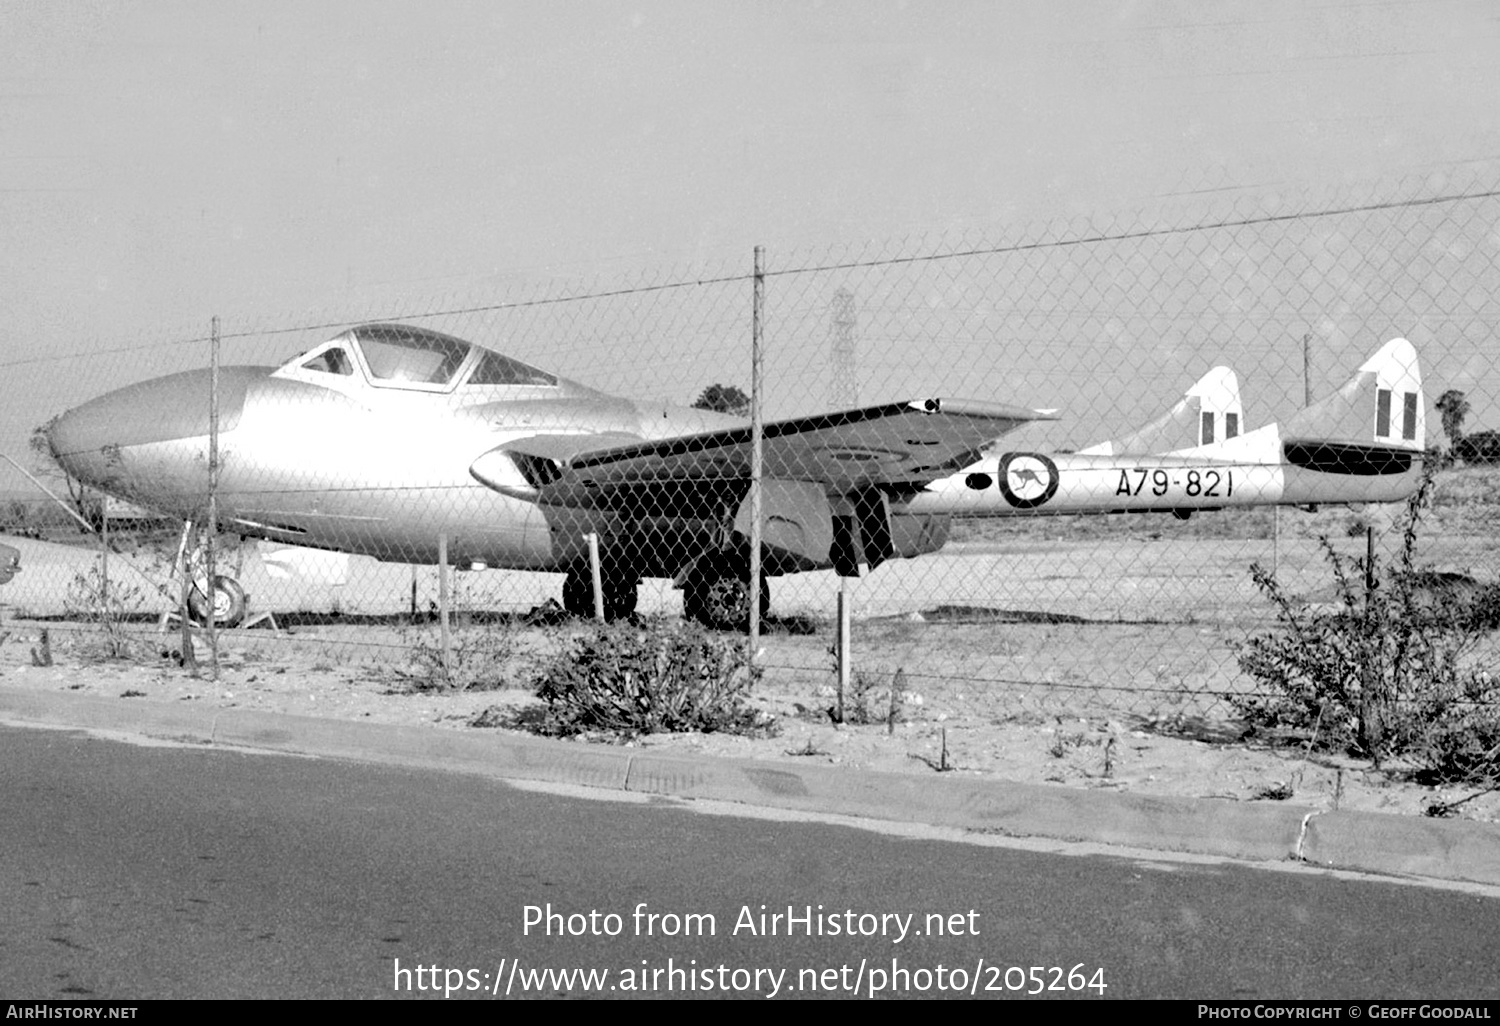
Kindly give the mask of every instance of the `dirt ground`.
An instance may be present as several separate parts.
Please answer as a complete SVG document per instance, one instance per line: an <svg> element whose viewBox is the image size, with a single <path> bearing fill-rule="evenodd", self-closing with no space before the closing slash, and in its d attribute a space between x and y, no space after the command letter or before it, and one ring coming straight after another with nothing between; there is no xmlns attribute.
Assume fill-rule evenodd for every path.
<svg viewBox="0 0 1500 1026"><path fill-rule="evenodd" d="M904 679L898 686L896 715L889 725L890 677L864 678L868 691L845 695L845 723L835 723L829 711L837 701L823 637L814 634L779 652L785 664L759 684L754 701L779 727L773 737L751 738L719 734L652 735L630 743L664 753L760 759L925 775L950 773L1032 783L1233 801L1286 801L1303 807L1420 815L1445 804L1451 817L1500 823L1500 792L1476 793L1474 788L1431 788L1412 783L1402 765L1377 769L1354 759L1241 739L1233 722L1181 715L1155 720L1068 707L1063 701L1012 695L996 684L928 674ZM474 722L505 723L538 701L522 686L494 690L421 688L423 667L409 658L410 646L372 647L365 661L333 662L319 652L317 630L306 630L273 647L240 631L223 639L218 679L212 681L205 646L197 675L182 670L171 657L175 635L135 634L131 659L99 659L97 637L51 630L54 666L37 666L39 627L10 620L0 632L0 686L139 700L205 703L220 707L472 731ZM509 649L494 655L517 667L525 666L529 634L509 634Z"/></svg>

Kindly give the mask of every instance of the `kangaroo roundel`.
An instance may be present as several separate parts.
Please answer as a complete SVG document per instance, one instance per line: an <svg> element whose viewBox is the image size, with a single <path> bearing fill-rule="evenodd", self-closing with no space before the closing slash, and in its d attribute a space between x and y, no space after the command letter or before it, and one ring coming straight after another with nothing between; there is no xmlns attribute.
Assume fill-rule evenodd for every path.
<svg viewBox="0 0 1500 1026"><path fill-rule="evenodd" d="M1007 453L1001 458L998 475L1000 491L1008 503L1019 509L1028 509L1038 507L1052 498L1058 487L1058 472L1055 463L1047 456L1036 453Z"/></svg>

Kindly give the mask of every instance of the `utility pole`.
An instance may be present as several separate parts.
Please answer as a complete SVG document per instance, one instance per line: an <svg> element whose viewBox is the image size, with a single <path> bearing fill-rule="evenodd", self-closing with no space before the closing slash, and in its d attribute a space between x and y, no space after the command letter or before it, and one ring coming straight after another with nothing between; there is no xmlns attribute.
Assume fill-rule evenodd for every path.
<svg viewBox="0 0 1500 1026"><path fill-rule="evenodd" d="M1312 404L1312 394L1310 374L1310 367L1311 363L1310 352L1311 333L1303 333L1303 367L1304 389L1304 408Z"/></svg>

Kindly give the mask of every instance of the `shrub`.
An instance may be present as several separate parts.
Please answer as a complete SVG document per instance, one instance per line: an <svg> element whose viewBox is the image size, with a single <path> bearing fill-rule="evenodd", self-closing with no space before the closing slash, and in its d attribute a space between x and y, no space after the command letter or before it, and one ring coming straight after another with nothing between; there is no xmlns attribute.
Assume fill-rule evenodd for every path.
<svg viewBox="0 0 1500 1026"><path fill-rule="evenodd" d="M634 623L595 624L575 638L569 649L547 660L536 675L536 695L547 703L547 713L535 727L540 732L561 736L597 732L624 738L659 732L695 731L766 735L775 733L774 720L746 704L757 674L747 661L744 642L710 636L697 624L657 618Z"/></svg>
<svg viewBox="0 0 1500 1026"><path fill-rule="evenodd" d="M456 690L495 690L515 685L523 677L526 657L518 640L518 632L511 624L487 624L454 627L450 632L449 657L445 665L439 630L435 625L408 628L402 631L402 640L407 649L408 665L391 671L409 691Z"/></svg>
<svg viewBox="0 0 1500 1026"><path fill-rule="evenodd" d="M1401 550L1394 566L1342 556L1323 538L1322 543L1341 601L1331 608L1307 609L1288 598L1273 574L1257 564L1251 567L1252 579L1276 606L1277 629L1250 638L1240 652L1239 665L1271 694L1232 699L1250 725L1279 726L1310 733L1310 745L1342 748L1379 762L1401 754L1417 760L1423 777L1448 781L1486 782L1500 775L1500 684L1473 659L1476 648L1493 627L1497 597L1493 586L1460 591L1431 588L1432 581L1451 577L1413 569L1417 525L1432 481L1428 477L1407 505Z"/></svg>
<svg viewBox="0 0 1500 1026"><path fill-rule="evenodd" d="M64 608L68 616L85 623L85 630L80 641L80 652L85 658L128 659L134 655L134 642L127 628L128 622L141 611L143 600L140 589L105 577L96 564L86 572L78 573L69 584L64 600Z"/></svg>
<svg viewBox="0 0 1500 1026"><path fill-rule="evenodd" d="M904 668L897 668L893 673L880 669L869 671L856 669L852 672L847 693L841 697L842 722L853 725L886 724L888 731L893 730L896 723L904 720L906 697ZM832 671L836 681L838 676L836 648L830 648L833 664ZM828 715L838 721L839 708L828 709Z"/></svg>
<svg viewBox="0 0 1500 1026"><path fill-rule="evenodd" d="M1453 453L1456 458L1470 465L1491 465L1500 464L1500 431L1481 431L1463 437L1454 444Z"/></svg>

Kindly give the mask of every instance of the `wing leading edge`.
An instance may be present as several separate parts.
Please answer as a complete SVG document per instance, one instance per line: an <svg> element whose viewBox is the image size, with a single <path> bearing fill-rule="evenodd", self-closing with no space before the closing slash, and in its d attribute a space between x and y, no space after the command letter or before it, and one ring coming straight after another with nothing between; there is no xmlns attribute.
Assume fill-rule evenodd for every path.
<svg viewBox="0 0 1500 1026"><path fill-rule="evenodd" d="M982 447L1028 421L1057 419L1054 412L963 400L933 398L768 422L763 427L763 472L766 477L821 483L829 494L846 494L873 486L918 487L972 461ZM624 435L541 435L512 440L482 454L469 468L477 480L502 492L560 505L583 499L590 505L611 505L610 496L637 497L640 484L724 482L746 478L750 473L752 437L748 426L657 439L624 441ZM517 468L527 483L523 490L512 484Z"/></svg>

